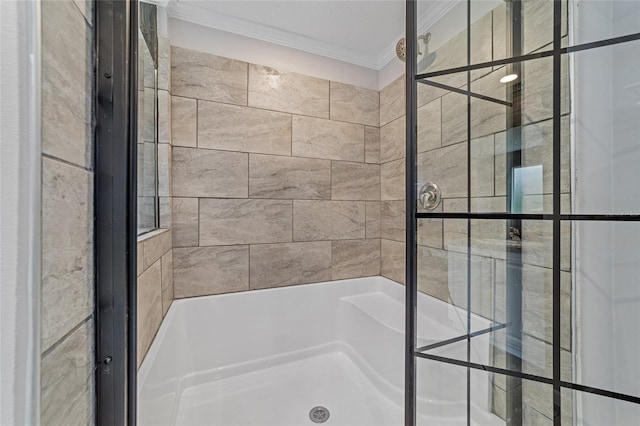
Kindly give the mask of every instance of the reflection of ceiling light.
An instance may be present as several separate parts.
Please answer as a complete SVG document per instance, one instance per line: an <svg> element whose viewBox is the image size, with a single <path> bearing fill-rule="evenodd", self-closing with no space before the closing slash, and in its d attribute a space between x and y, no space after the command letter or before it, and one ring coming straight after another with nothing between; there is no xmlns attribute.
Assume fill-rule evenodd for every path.
<svg viewBox="0 0 640 426"><path fill-rule="evenodd" d="M500 79L499 81L502 83L506 83L511 82L517 79L519 75L515 74L508 74Z"/></svg>

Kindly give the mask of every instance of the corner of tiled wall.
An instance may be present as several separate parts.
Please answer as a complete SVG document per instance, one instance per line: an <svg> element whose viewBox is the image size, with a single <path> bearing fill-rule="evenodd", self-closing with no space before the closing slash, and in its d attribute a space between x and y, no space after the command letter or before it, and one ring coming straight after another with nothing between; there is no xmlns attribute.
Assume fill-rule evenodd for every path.
<svg viewBox="0 0 640 426"><path fill-rule="evenodd" d="M405 78L403 74L380 91L380 148L381 182L380 227L381 245L381 275L397 282L404 284L405 269L405 121Z"/></svg>
<svg viewBox="0 0 640 426"><path fill-rule="evenodd" d="M92 125L93 74L92 1L41 1L42 27L42 131L42 222L41 247L42 253L41 328L41 425L88 425L94 422L94 375L93 352L94 340L93 311L93 181L94 177Z"/></svg>
<svg viewBox="0 0 640 426"><path fill-rule="evenodd" d="M173 272L172 225L171 217L173 208L171 177L172 145L171 115L172 111L171 80L171 50L168 38L158 37L158 187L160 229L139 236L137 247L137 337L137 363L139 367L145 357L152 342L174 298Z"/></svg>
<svg viewBox="0 0 640 426"><path fill-rule="evenodd" d="M374 275L379 275L380 246L379 95L376 91L288 72L177 47L172 47L173 216L174 275L176 297L188 297Z"/></svg>

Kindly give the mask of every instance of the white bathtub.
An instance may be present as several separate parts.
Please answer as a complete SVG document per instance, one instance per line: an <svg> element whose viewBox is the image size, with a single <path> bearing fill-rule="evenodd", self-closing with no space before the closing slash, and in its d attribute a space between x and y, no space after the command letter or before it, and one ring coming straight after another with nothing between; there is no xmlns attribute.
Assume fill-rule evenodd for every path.
<svg viewBox="0 0 640 426"><path fill-rule="evenodd" d="M138 373L138 425L312 425L308 412L316 405L329 408L330 417L325 425L399 425L403 424L404 332L404 287L382 277L373 277L179 300L173 303ZM466 368L419 359L418 364L418 406L419 424L444 425L466 425ZM467 313L439 300L420 294L418 326L419 345L464 334ZM505 424L490 412L490 383L487 373L472 371L472 423L480 425ZM488 337L474 338L473 361L486 362L489 356ZM439 350L440 354L466 359L466 342ZM474 317L474 326L489 325L484 320Z"/></svg>

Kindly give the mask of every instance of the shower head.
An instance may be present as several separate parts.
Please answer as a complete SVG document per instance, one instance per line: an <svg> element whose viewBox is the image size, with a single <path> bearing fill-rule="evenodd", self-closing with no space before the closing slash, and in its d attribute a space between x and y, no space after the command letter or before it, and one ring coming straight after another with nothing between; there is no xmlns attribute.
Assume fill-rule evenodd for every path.
<svg viewBox="0 0 640 426"><path fill-rule="evenodd" d="M432 63L435 58L435 52L429 54L428 49L428 44L431 38L431 32L426 33L418 36L417 39L419 43L421 40L424 45L425 51L425 55L420 61L421 64L426 60L428 60L428 64L422 68L425 68ZM406 38L401 38L396 45L396 55L402 62L406 62ZM418 56L422 55L423 53L420 47L420 43L417 44L418 52Z"/></svg>
<svg viewBox="0 0 640 426"><path fill-rule="evenodd" d="M406 38L402 38L397 42L396 47L396 54L399 59L403 62L407 61L406 60Z"/></svg>

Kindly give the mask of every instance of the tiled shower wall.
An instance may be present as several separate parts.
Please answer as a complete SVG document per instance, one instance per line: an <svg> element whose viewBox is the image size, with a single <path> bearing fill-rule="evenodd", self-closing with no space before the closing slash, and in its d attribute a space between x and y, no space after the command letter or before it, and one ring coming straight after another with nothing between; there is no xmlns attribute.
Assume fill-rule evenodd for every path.
<svg viewBox="0 0 640 426"><path fill-rule="evenodd" d="M467 188L467 97L463 95L418 84L418 183L435 182L442 190L443 201L438 210L449 212L467 212L467 193L471 192L471 207L474 212L506 212L506 130L507 109L503 106L471 98L471 188ZM404 283L405 254L404 233L405 89L403 76L380 92L381 228L381 275ZM523 292L523 367L525 372L546 376L551 374L552 308L552 224L539 221L524 221L522 226ZM552 203L552 59L546 58L523 63L522 120L522 166L543 165L543 187L528 192L523 207L529 213L550 212ZM420 291L466 309L467 287L467 220L419 220L418 233L418 287ZM471 225L472 256L471 260L472 312L497 321L504 321L507 222L503 221L474 221ZM505 58L506 6L502 5L472 24L472 59L475 63ZM524 1L524 5L525 45L526 53L548 47L552 41L551 2ZM562 228L562 347L563 367L570 375L571 321L570 228ZM552 424L551 399L547 385L525 381L523 385L525 424ZM562 133L562 202L566 211L570 198L570 168L568 66L563 62ZM471 72L471 91L506 101L507 87L498 81L505 73L504 66ZM453 38L436 52L436 59L427 70L450 68L466 64L466 31ZM492 397L494 412L505 419L505 379L495 376ZM461 73L437 78L437 82L466 89L467 74ZM491 357L494 365L505 368L503 346L496 340ZM503 333L495 337L504 340Z"/></svg>
<svg viewBox="0 0 640 426"><path fill-rule="evenodd" d="M172 160L174 284L177 298L248 290L375 275L380 273L380 223L379 92L269 68L181 48L172 47L172 117L173 153Z"/></svg>
<svg viewBox="0 0 640 426"><path fill-rule="evenodd" d="M41 121L42 153L42 228L41 351L41 425L88 425L94 422L93 316L93 182L94 174L92 128L93 70L92 1L43 1L41 5L42 21L42 117Z"/></svg>
<svg viewBox="0 0 640 426"><path fill-rule="evenodd" d="M162 37L158 37L158 142L157 146L159 211L160 229L138 236L137 251L137 363L140 366L174 297L173 278L173 261L171 215L172 210L171 185L171 139L170 50L169 39ZM153 129L154 115L144 115L144 129ZM156 171L152 164L141 169L145 171ZM145 99L153 93L142 86L138 86L146 90ZM153 70L148 67L143 72L153 75ZM139 150L149 143L142 142L137 145ZM150 210L138 207L138 213ZM145 202L145 196L138 198L138 202ZM138 141L144 141L145 135L141 135ZM150 56L144 63L148 65L151 60ZM140 158L149 159L145 156Z"/></svg>

